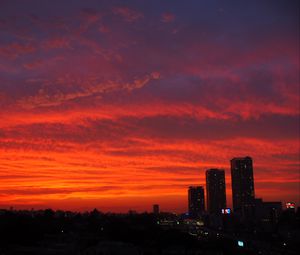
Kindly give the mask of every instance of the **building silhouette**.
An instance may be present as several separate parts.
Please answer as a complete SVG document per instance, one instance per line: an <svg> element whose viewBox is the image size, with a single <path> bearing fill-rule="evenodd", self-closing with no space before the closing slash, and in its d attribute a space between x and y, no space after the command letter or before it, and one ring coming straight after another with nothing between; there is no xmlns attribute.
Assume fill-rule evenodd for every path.
<svg viewBox="0 0 300 255"><path fill-rule="evenodd" d="M160 210L159 205L158 204L154 204L153 207L153 214L159 214Z"/></svg>
<svg viewBox="0 0 300 255"><path fill-rule="evenodd" d="M210 214L221 214L221 210L222 208L226 208L226 198L225 177L225 171L220 169L210 169L206 171L206 179L207 205L207 209Z"/></svg>
<svg viewBox="0 0 300 255"><path fill-rule="evenodd" d="M233 158L231 161L231 170L232 188L233 208L236 213L239 213L244 216L251 216L254 210L255 198L254 188L253 167L252 157L244 157L242 158Z"/></svg>
<svg viewBox="0 0 300 255"><path fill-rule="evenodd" d="M256 198L255 201L255 214L256 220L260 220L260 225L264 224L264 225L268 224L271 226L275 226L278 222L279 217L282 211L282 203L279 201L266 202L262 199L260 198Z"/></svg>
<svg viewBox="0 0 300 255"><path fill-rule="evenodd" d="M189 216L192 217L198 217L202 215L205 209L204 194L204 188L201 186L190 186L188 192L188 204Z"/></svg>

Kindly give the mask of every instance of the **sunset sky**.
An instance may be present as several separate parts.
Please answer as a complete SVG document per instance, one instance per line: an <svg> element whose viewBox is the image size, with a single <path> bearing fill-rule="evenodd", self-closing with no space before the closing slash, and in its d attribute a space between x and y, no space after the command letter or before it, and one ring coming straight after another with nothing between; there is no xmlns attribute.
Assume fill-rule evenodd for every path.
<svg viewBox="0 0 300 255"><path fill-rule="evenodd" d="M300 204L299 168L299 0L273 0L220 1L214 0L131 0L127 1L85 0L0 0L0 208L46 208L80 210L98 209L104 211L126 212L130 209L139 211L150 210L154 203L160 204L161 210L183 212L187 210L187 188L191 185L205 185L205 171L209 168L222 168L226 170L227 202L231 207L230 158L251 155L254 165L255 195L267 201L293 201Z"/></svg>

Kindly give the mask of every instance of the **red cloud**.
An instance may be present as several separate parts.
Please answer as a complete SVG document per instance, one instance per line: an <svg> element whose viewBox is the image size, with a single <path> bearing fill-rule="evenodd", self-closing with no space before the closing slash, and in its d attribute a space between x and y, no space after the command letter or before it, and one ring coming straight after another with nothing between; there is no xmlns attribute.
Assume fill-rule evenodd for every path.
<svg viewBox="0 0 300 255"><path fill-rule="evenodd" d="M47 40L43 43L42 47L46 49L52 49L67 48L65 49L71 48L70 43L70 39L69 39L62 37L58 37L56 38L52 38Z"/></svg>
<svg viewBox="0 0 300 255"><path fill-rule="evenodd" d="M140 78L136 78L130 82L123 82L110 80L108 81L102 82L98 80L93 77L88 77L83 81L74 79L67 77L63 77L58 79L53 83L48 84L39 90L36 95L21 99L19 102L19 105L24 108L30 109L40 107L56 106L72 100L94 96L100 96L109 92L125 90L130 91L144 87L147 83L154 79L159 79L159 72L154 72L149 75L144 75L146 76ZM53 85L58 84L64 85L69 83L72 83L80 88L75 91L65 93L60 90L51 90ZM28 68L32 68L37 65L32 66L27 64L25 67ZM38 65L42 64L39 61L37 64Z"/></svg>
<svg viewBox="0 0 300 255"><path fill-rule="evenodd" d="M22 55L28 54L32 53L36 51L36 47L29 43L24 44L16 43L13 43L3 46L4 45L0 46L0 55L2 55L5 57L11 58L14 59Z"/></svg>

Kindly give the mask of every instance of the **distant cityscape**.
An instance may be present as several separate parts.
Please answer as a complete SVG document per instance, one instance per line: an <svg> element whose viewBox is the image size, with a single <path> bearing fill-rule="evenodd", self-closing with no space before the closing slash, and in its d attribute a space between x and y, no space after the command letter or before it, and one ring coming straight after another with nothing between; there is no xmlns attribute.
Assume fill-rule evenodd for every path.
<svg viewBox="0 0 300 255"><path fill-rule="evenodd" d="M190 186L188 189L188 213L186 213L186 217L193 219L199 219L210 216L211 218L220 216L233 214L244 222L250 221L254 219L259 220L270 221L276 223L282 211L283 206L281 201L264 202L262 198L256 198L255 194L253 168L253 161L251 157L247 156L243 157L234 158L230 160L231 172L231 182L232 194L233 208L227 207L226 196L225 170L214 168L206 170L206 189L202 186ZM285 202L285 208L291 211L295 211L296 207L294 202ZM159 204L153 204L153 214L159 214L160 210ZM205 199L205 191L206 193L206 202Z"/></svg>
<svg viewBox="0 0 300 255"><path fill-rule="evenodd" d="M210 215L214 215L229 214L233 213L243 219L247 219L255 217L261 218L264 215L272 215L272 221L277 219L282 209L282 201L265 202L260 198L255 197L253 166L253 162L252 157L244 157L234 158L230 160L233 209L227 207L226 198L225 169L208 169L206 172L206 204L205 202L205 190L203 186L190 186L188 190L188 213L191 218L195 218L203 216L207 213ZM295 209L295 202L287 202L286 205L289 209ZM205 209L205 203L206 205L207 211Z"/></svg>
<svg viewBox="0 0 300 255"><path fill-rule="evenodd" d="M226 198L225 173L224 169L207 169L206 174L206 189L202 186L189 186L188 191L188 212L181 214L160 211L160 204L154 204L152 213L143 212L139 214L131 210L127 214L103 213L96 209L92 211L83 213L48 209L44 210L14 210L13 208L0 210L0 255L25 254L41 254L54 255L58 254L95 255L110 255L114 254L135 255L224 255L238 254L261 255L279 255L283 254L294 255L299 253L300 223L300 208L296 210L294 202L287 202L284 210L281 202L265 202L260 198L255 197L253 170L253 162L251 156L231 159L231 176L233 208L227 207Z"/></svg>

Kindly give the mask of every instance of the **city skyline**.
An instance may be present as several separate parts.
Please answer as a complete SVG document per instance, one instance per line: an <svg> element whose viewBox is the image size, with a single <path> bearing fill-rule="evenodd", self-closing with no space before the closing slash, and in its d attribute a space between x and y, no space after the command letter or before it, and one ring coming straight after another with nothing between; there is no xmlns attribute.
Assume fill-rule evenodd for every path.
<svg viewBox="0 0 300 255"><path fill-rule="evenodd" d="M280 204L282 209L288 208L288 204L293 204L294 208L296 207L296 203L293 201L263 201L263 197L259 197L255 196L255 185L253 161L252 157L247 156L243 157L235 157L230 160L230 177L226 177L231 179L230 196L226 192L226 178L225 170L223 169L212 168L205 170L205 184L201 183L189 186L186 200L186 210L176 212L183 213L188 213L189 217L195 218L200 217L200 219L204 215L218 215L223 214L223 210L229 209L236 214L247 216L247 213L242 212L241 209L244 205L251 206L248 216L252 218L254 212L254 208L261 205L261 203L272 206L273 204L277 206ZM160 207L160 204L147 204L146 209L138 212L151 212L157 215L161 212ZM233 201L236 199L234 193L238 193L240 195L244 192L251 197L251 201L246 198L246 200L237 202L235 207ZM239 182L244 181L245 177L250 178L250 182L246 181L237 191L235 185L232 185L232 180L236 178L235 182ZM127 207L123 212L137 212L134 207ZM237 170L241 172L237 175L233 172ZM10 209L14 210L14 207L10 205ZM212 198L209 198L209 193L211 194ZM166 210L162 212L169 213ZM242 172L246 170L246 174ZM100 209L95 207L94 207L94 209ZM164 207L165 204L161 205Z"/></svg>
<svg viewBox="0 0 300 255"><path fill-rule="evenodd" d="M250 156L254 161L255 196L266 201L291 201L300 204L299 113L299 1L269 0L239 1L157 0L145 1L53 0L2 0L0 4L0 208L47 208L84 211L96 208L104 212L151 211L153 204L160 204L160 211L183 212L187 210L187 190L189 186L206 186L205 171L213 168L225 170L226 199L228 207L232 207L231 174L230 158Z"/></svg>

